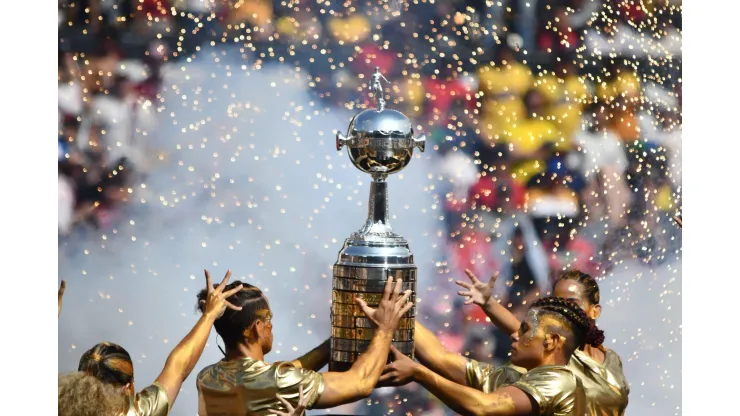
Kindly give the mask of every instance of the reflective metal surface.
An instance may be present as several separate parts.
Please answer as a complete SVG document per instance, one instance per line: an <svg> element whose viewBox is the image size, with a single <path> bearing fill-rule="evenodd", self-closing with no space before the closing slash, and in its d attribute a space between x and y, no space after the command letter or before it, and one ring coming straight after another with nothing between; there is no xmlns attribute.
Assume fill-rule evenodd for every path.
<svg viewBox="0 0 740 416"><path fill-rule="evenodd" d="M373 326L353 299L362 298L372 307L378 306L387 278L403 278L403 290L412 290L412 301L415 301L417 271L410 248L403 237L393 232L389 222L387 178L405 168L412 159L414 148L425 151L425 136L415 137L411 121L403 114L395 110L385 108L385 99L381 81L385 79L377 68L371 78L370 89L378 103L378 108L364 110L351 120L346 136L337 132L336 143L337 150L347 147L350 160L360 170L372 176L368 208L368 216L363 226L346 239L334 267L331 315L332 331L330 371L346 371L358 356L367 349L374 333ZM394 336L393 342L400 351L413 358L414 323L416 310L414 306L403 318Z"/></svg>

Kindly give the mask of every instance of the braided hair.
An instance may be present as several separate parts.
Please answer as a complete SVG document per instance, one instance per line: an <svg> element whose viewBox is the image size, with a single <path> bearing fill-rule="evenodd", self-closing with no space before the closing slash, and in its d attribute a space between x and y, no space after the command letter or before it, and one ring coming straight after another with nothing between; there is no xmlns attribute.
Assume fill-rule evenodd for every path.
<svg viewBox="0 0 740 416"><path fill-rule="evenodd" d="M601 345L605 339L604 334L589 318L583 310L574 302L567 299L555 297L546 297L538 300L532 304L531 308L536 308L547 313L556 314L563 318L569 323L575 338L575 342L570 346L571 352L578 348L582 348L587 344L593 347L597 347Z"/></svg>
<svg viewBox="0 0 740 416"><path fill-rule="evenodd" d="M116 344L107 342L103 342L96 345L84 353L79 361L78 370L94 377L104 382L117 386L124 386L133 382L133 364L129 353L122 347Z"/></svg>
<svg viewBox="0 0 740 416"><path fill-rule="evenodd" d="M227 301L238 307L243 307L239 311L227 308L222 316L216 320L214 326L218 334L224 341L227 348L234 347L244 339L244 331L252 325L257 319L264 318L263 313L269 309L266 298L260 289L248 283L238 281L234 281L224 288L224 292L228 291L240 285L243 286L242 290L229 297ZM200 302L207 300L208 294L205 288L197 295L199 311L204 312L205 302Z"/></svg>
<svg viewBox="0 0 740 416"><path fill-rule="evenodd" d="M573 280L583 285L586 293L588 302L594 305L600 304L600 292L598 284L594 278L590 275L574 269L562 274L558 280Z"/></svg>

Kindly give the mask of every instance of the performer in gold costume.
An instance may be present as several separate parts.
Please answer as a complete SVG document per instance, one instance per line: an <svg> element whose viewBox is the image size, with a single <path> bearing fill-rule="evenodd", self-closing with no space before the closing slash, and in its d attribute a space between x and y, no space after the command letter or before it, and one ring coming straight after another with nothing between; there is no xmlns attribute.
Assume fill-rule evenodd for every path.
<svg viewBox="0 0 740 416"><path fill-rule="evenodd" d="M621 359L615 352L600 345L603 340L603 334L596 347L588 345L573 354L568 366L581 380L584 386L588 400L588 414L592 416L622 416L628 404L629 386L624 376ZM510 311L491 297L492 290L497 276L493 276L488 283L480 282L470 270L465 270L472 283L459 281L456 283L468 290L457 293L468 298L465 303L474 303L482 307L486 314L497 327L506 333L512 334L517 331L521 323ZM594 278L589 275L573 269L565 273L558 279L553 288L554 296L571 300L583 308L590 320L595 323L601 312L599 287Z"/></svg>
<svg viewBox="0 0 740 416"><path fill-rule="evenodd" d="M471 388L446 378L401 354L393 348L394 362L386 366L381 381L388 381L394 385L415 381L421 384L457 413L464 415L515 415L582 416L586 413L586 395L582 382L567 365L573 353L585 344L599 342L600 331L591 323L583 310L575 303L567 299L548 297L537 301L530 308L526 318L521 324L519 330L512 335L511 361L515 365L523 368L526 372L519 374L512 369L505 371L493 370L480 372L486 379L468 380ZM491 389L488 393L471 387ZM468 377L475 375L468 371ZM496 380L492 384L491 375Z"/></svg>
<svg viewBox="0 0 740 416"><path fill-rule="evenodd" d="M226 299L242 290L242 284L225 289L231 274L230 270L217 288L212 285L210 277L206 270L207 293L204 297L202 307L204 313L190 332L173 350L167 359L164 368L153 385L147 387L137 393L134 387L133 363L129 354L125 349L118 345L106 342L98 344L83 354L78 367L78 372L59 377L58 400L58 415L63 416L166 416L174 403L184 380L188 377L201 355L214 322L229 308L238 311L242 308L230 304ZM60 290L60 300L64 290Z"/></svg>
<svg viewBox="0 0 740 416"><path fill-rule="evenodd" d="M401 318L413 305L408 301L410 291L400 295L401 279L396 280L395 288L389 278L385 285L383 297L377 310L373 311L359 298L357 302L376 327L375 334L366 352L359 357L347 372L316 372L329 362L329 345L327 341L306 355L291 362L266 363L265 356L272 349L272 313L268 300L261 290L244 282L245 289L228 299L231 303L242 307L241 311L228 311L214 324L225 345L224 360L203 369L196 378L199 397L198 416L218 416L233 415L264 416L272 412L285 410L286 406L279 400L278 394L293 406L297 404L301 387L308 398L307 408L328 408L360 400L370 395L378 380L388 357L391 340Z"/></svg>

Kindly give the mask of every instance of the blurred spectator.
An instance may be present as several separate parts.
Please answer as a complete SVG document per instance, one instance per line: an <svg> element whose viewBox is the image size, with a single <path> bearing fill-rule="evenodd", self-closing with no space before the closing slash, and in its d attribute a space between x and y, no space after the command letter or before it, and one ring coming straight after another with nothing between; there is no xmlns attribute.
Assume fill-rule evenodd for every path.
<svg viewBox="0 0 740 416"><path fill-rule="evenodd" d="M594 104L586 109L583 116L583 129L575 135L575 142L581 153L581 171L587 182L587 186L583 194L588 211L597 218L606 220L612 229L619 227L623 221L630 195L625 178L628 167L628 160L625 152L625 148L620 138L611 128L608 122L609 115L608 110L604 105Z"/></svg>

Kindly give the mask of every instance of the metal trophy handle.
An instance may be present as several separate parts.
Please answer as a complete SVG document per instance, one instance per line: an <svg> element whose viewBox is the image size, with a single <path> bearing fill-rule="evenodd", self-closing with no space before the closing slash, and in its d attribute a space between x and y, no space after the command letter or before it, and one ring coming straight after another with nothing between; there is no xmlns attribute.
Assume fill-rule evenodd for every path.
<svg viewBox="0 0 740 416"><path fill-rule="evenodd" d="M344 136L341 132L337 132L336 135L336 150L339 151L346 145L350 144L353 138Z"/></svg>

